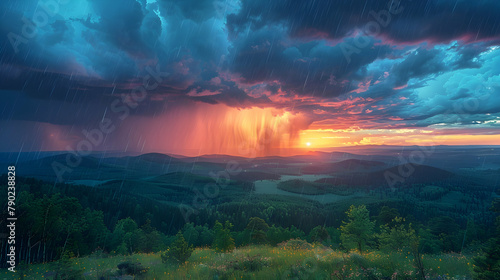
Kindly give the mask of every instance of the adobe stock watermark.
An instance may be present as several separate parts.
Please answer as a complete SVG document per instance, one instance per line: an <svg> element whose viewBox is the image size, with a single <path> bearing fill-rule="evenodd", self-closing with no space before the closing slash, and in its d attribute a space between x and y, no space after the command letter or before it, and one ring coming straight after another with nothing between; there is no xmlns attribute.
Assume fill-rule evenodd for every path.
<svg viewBox="0 0 500 280"><path fill-rule="evenodd" d="M389 171L384 172L384 177L388 185L393 192L397 189L394 187L398 184L403 183L414 173L417 166L424 164L427 159L435 152L435 146L443 143L436 143L431 141L428 146L419 146L419 150L412 151L407 158L406 158L401 155L397 156L400 163L397 174L393 172ZM448 123L459 123L463 122L464 115L470 115L476 113L480 107L480 101L487 101L492 95L491 91L493 86L498 87L497 83L489 87L484 87L484 77L481 83L474 91L478 97L468 98L469 99L454 102L452 107L445 112L444 115L452 115L452 118L447 120Z"/></svg>
<svg viewBox="0 0 500 280"><path fill-rule="evenodd" d="M15 53L19 53L19 48L21 44L27 44L29 40L37 36L40 29L48 25L49 25L49 19L55 16L59 13L61 5L69 4L69 0L48 0L44 1L38 1L36 9L31 19L29 19L23 16L21 19L24 25L21 28L21 34L10 32L6 35Z"/></svg>
<svg viewBox="0 0 500 280"><path fill-rule="evenodd" d="M156 70L148 66L145 69L148 74L143 77L141 85L135 88L128 94L124 95L120 98L114 99L110 105L111 112L114 113L116 120L108 117L103 117L101 121L97 127L89 130L83 129L81 132L84 138L76 144L75 150L71 145L66 147L67 154L64 163L57 161L53 161L51 165L57 177L57 182L64 182L64 173L70 173L81 164L82 158L89 155L97 147L104 143L105 136L116 130L116 126L130 116L131 109L137 108L141 102L145 100L149 91L155 90L163 80L169 74L165 72L160 72L159 65L156 65Z"/></svg>
<svg viewBox="0 0 500 280"><path fill-rule="evenodd" d="M178 206L181 213L186 223L189 223L189 218L192 214L196 215L210 204L210 200L217 198L220 193L221 189L225 189L229 185L231 176L235 176L239 174L243 171L239 162L232 160L226 164L225 170L217 172L209 172L209 176L215 181L207 184L203 187L203 193L197 188L193 189L194 196L192 202L188 205L183 203ZM257 153L263 150L266 146L270 144L274 133L271 129L267 129L262 138L260 138L257 144L253 147L246 142L242 142L238 147L238 153L240 156L247 157L247 162L252 162L257 155Z"/></svg>
<svg viewBox="0 0 500 280"><path fill-rule="evenodd" d="M387 5L387 9L381 10L377 12L373 11L373 10L368 13L373 19L364 25L364 27L360 30L362 34L358 34L353 40L353 44L344 41L340 44L340 48L342 52L348 63L352 61L351 56L354 54L360 54L363 48L369 47L370 41L368 37L374 37L378 36L381 32L383 28L387 28L391 21L393 16L401 14L404 10L404 8L401 4L401 0L389 0Z"/></svg>
<svg viewBox="0 0 500 280"><path fill-rule="evenodd" d="M407 158L403 157L402 155L398 155L398 159L400 163L397 170L398 174L388 170L384 172L384 177L387 183L393 192L396 191L395 186L399 183L404 183L415 171L415 167L424 164L426 159L434 153L435 149L435 145L432 141L429 146L419 146L419 150L415 150L411 152Z"/></svg>

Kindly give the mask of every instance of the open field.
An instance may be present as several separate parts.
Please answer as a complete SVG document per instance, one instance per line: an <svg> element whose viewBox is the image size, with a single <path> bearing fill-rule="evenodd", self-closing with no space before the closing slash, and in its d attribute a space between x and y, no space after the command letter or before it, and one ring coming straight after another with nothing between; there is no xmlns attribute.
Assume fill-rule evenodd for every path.
<svg viewBox="0 0 500 280"><path fill-rule="evenodd" d="M106 279L116 279L117 265L123 261L140 262L148 271L135 279L368 279L369 275L376 277L370 279L385 279L382 277L394 277L391 279L415 279L416 271L413 265L413 258L410 254L403 252L395 252L388 254L375 251L361 254L335 251L327 247L306 244L303 248L280 246L276 247L264 246L249 246L236 249L230 253L217 253L211 249L205 248L197 248L185 264L179 266L174 264L167 265L161 262L160 253L150 254L136 254L129 256L110 256L93 254L87 257L70 259L73 269L82 270L83 279L98 279L102 277ZM471 272L473 265L470 257L454 254L444 254L440 255L424 255L423 259L428 279L438 279L438 276L445 277L440 279L472 279ZM16 276L6 270L2 270L2 276L7 279L54 279L56 263L47 264L38 264L23 268L22 275L18 272Z"/></svg>

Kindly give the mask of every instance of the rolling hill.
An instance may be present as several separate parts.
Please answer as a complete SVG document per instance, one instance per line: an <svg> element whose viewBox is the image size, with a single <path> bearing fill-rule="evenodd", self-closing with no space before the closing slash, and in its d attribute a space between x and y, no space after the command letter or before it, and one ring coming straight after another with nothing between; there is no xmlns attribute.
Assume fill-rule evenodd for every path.
<svg viewBox="0 0 500 280"><path fill-rule="evenodd" d="M338 162L324 163L314 163L308 166L304 166L300 171L304 174L332 174L348 172L359 172L372 171L384 168L388 166L385 163L377 161L373 161L354 159L350 159Z"/></svg>

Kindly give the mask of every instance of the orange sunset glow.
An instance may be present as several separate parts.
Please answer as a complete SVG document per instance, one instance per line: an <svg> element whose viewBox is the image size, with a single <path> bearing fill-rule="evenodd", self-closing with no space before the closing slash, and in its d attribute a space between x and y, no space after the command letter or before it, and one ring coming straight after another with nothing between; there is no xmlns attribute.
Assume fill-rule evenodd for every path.
<svg viewBox="0 0 500 280"><path fill-rule="evenodd" d="M158 151L193 156L205 154L224 154L249 157L275 155L287 156L306 153L311 150L330 150L337 147L374 145L495 145L500 142L500 135L494 134L488 134L483 130L472 129L456 131L451 129L435 128L413 128L379 129L365 128L358 126L353 127L347 126L342 129L332 129L327 125L314 125L308 115L298 112L288 111L283 109L251 107L238 109L219 104L219 105L198 104L188 110L180 109L170 111L160 118L150 121L147 126L141 126L142 118L135 118L131 121L137 127L132 131L120 129L119 134L129 138L131 142L137 141L142 152L151 152ZM341 121L335 127L343 127Z"/></svg>

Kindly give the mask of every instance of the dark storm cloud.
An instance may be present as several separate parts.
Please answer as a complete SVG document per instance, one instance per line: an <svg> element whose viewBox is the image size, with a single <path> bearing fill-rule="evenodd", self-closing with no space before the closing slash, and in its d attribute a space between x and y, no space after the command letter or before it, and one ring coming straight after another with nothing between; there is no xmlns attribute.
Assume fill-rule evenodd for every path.
<svg viewBox="0 0 500 280"><path fill-rule="evenodd" d="M445 51L431 48L432 44L451 40L474 31L474 41L495 35L496 21L492 23L485 19L492 18L491 9L498 11L500 7L496 2L486 1L469 5L462 1L441 1L437 2L417 1L393 1L393 6L407 12L391 16L390 25L381 28L379 39L352 34L357 28L361 29L370 21L374 20L373 14L387 9L388 1L324 1L314 2L274 1L270 3L263 1L244 1L241 10L236 14L228 15L228 26L233 44L229 64L232 71L241 74L245 82L253 83L278 81L282 89L292 94L326 97L336 97L356 89L357 85L367 79L366 67L376 59L407 57L403 62L395 61L396 66L384 69L391 73L390 83L379 84L368 92L376 97L393 95L393 88L404 86L413 78L425 78L455 69L479 67L477 56L494 43L488 42L460 46L460 59L455 59L452 66L443 62L447 55ZM428 40L427 46L421 48L416 52L404 53L405 44L398 45L398 41L417 42ZM342 49L342 45L357 46L356 42L365 38L370 42L347 58ZM463 18L467 18L471 24L468 28L462 28ZM450 18L463 17L457 26L454 21L446 22ZM483 25L479 24L476 31L473 25L477 20L484 21ZM440 15L444 18L444 22L439 22ZM335 39L334 42L322 39Z"/></svg>
<svg viewBox="0 0 500 280"><path fill-rule="evenodd" d="M186 95L194 83L201 83L218 75L216 68L222 57L227 51L222 19L214 19L224 15L224 7L210 1L192 3L184 2L166 2L148 4L144 1L129 0L117 2L92 0L75 2L70 1L57 7L58 13L48 16L48 23L37 27L35 36L26 39L23 32L36 12L37 1L5 1L0 4L5 15L1 18L0 45L2 50L0 88L5 96L20 98L24 104L40 102L48 112L59 112L64 105L74 111L74 104L80 104L89 115L101 115L107 105L116 98L130 93L133 88L142 84L143 79L148 73L145 68L160 65L160 71L170 73L162 81L157 89L148 91L148 98L160 95L171 96L175 99L197 99ZM246 95L234 84L219 90L221 96L199 99L211 103L225 103L237 106L262 102ZM94 118L62 118L58 120L53 113L44 117L37 114L16 112L11 118L28 119L58 123L81 123ZM161 97L146 102L131 113L155 116L163 111ZM9 34L15 34L23 40L14 48L10 41ZM17 104L18 111L26 111Z"/></svg>
<svg viewBox="0 0 500 280"><path fill-rule="evenodd" d="M63 100L81 102L81 99L91 101L104 95L108 95L114 92L114 86L103 81L99 81L94 79L77 77L73 78L67 74L51 72L44 72L37 69L29 68L21 68L11 65L6 65L2 67L2 72L7 74L1 76L0 81L3 90L15 90L24 92L29 96L38 99L44 99ZM125 92L119 89L116 93Z"/></svg>
<svg viewBox="0 0 500 280"><path fill-rule="evenodd" d="M362 37L368 42L363 50L363 54L352 58L351 61L347 61L340 45L333 46L327 45L324 41L306 42L298 41L288 38L282 28L276 27L267 27L248 34L241 34L234 39L229 62L229 68L240 75L247 83L270 82L276 80L282 85L282 89L294 94L333 97L347 92L350 88L350 82L363 76L363 67L377 59L385 57L392 53L390 46L377 44L373 38ZM344 41L349 44L354 44L352 37Z"/></svg>
<svg viewBox="0 0 500 280"><path fill-rule="evenodd" d="M397 80L394 85L397 87L405 85L408 83L409 79L413 78L424 77L429 75L438 73L445 70L447 67L443 61L445 56L443 52L434 49L428 50L421 48L414 52L413 52L406 57L404 61L394 66L391 72L397 76Z"/></svg>
<svg viewBox="0 0 500 280"><path fill-rule="evenodd" d="M180 1L164 0L160 0L156 3L168 14L166 15L175 16L179 15L186 19L192 20L196 22L200 22L213 18L211 17L223 16L225 8L222 2L218 3L217 1L209 0L188 0Z"/></svg>
<svg viewBox="0 0 500 280"><path fill-rule="evenodd" d="M85 26L98 31L105 36L101 37L117 48L125 51L132 56L136 56L140 58L148 56L148 48L142 39L141 28L144 17L143 11L140 3L134 0L122 0L119 5L112 1L90 0L95 13L82 22Z"/></svg>
<svg viewBox="0 0 500 280"><path fill-rule="evenodd" d="M148 98L130 114L152 117L165 113L167 103L169 108L195 102L229 105L233 107L272 106L303 111L318 121L349 114L381 123L397 117L409 124L423 126L437 123L451 101L462 102L477 95L473 85L452 85L435 89L436 97L430 98L416 93L438 76L464 69L477 69L476 76L496 75L492 69L482 69L485 63L481 55L500 42L499 1L476 1L449 0L429 1L392 1L394 9L401 9L401 13L392 14L387 26L382 26L379 35L370 37L357 32L374 19L373 14L388 9L388 0L341 1L243 0L240 7L238 1L188 0L184 1L160 0L156 2L143 0L106 1L96 0L69 1L39 29L36 36L19 45L18 53L12 47L8 33L22 34L26 22L22 17L31 18L35 12L38 0L11 1L1 1L0 34L0 97L2 104L1 120L28 120L59 124L84 126L98 121L114 99L121 98L141 83L148 72L144 69L158 65L161 71L169 73L156 89L148 91ZM358 46L359 40L367 42L347 58L342 45ZM484 105L481 112L494 114L498 111L494 101ZM347 102L342 107L323 107L322 102ZM466 79L462 77L449 77L450 81ZM308 104L307 97L315 101ZM449 42L460 39L459 43Z"/></svg>
<svg viewBox="0 0 500 280"><path fill-rule="evenodd" d="M263 96L256 98L249 97L246 92L236 87L229 87L222 90L218 94L206 96L195 96L190 99L200 101L211 104L225 104L229 106L243 108L247 107L251 107L257 105L261 106L266 104L271 105L271 101L265 96Z"/></svg>
<svg viewBox="0 0 500 280"><path fill-rule="evenodd" d="M401 0L366 0L344 1L304 1L282 0L273 1L257 0L243 0L241 10L236 14L228 16L228 26L233 33L239 33L248 28L254 30L273 25L284 25L289 27L289 32L292 36L301 37L307 37L317 34L331 38L342 38L357 28L361 28L374 19L373 13L377 14L381 11L387 11L390 4L395 11L403 11L396 15L392 15L388 25L381 29L381 34L400 42L413 42L425 40L436 42L445 42L466 35L472 36L469 40L477 40L485 38L496 37L500 36L500 20L498 13L500 2L493 0L472 1L460 0L423 0L419 1Z"/></svg>
<svg viewBox="0 0 500 280"><path fill-rule="evenodd" d="M451 62L444 59L449 59L448 51L441 49L433 49L433 43L446 42L453 38L471 40L460 36L471 33L469 29L448 31L450 27L435 20L440 15L447 19L446 7L452 2L444 1L423 5L421 1L415 1L404 7L409 15L391 16L390 25L384 27L377 38L364 37L354 32L356 28L361 28L375 18L369 13L387 10L387 1L347 1L335 3L331 1L307 2L274 1L266 4L262 1L244 1L242 9L236 14L228 16L228 25L234 44L232 51L231 70L238 73L249 83L271 83L278 81L282 89L292 94L325 97L337 97L351 92L370 79L372 83L363 95L375 98L391 96L397 92L395 88L406 86L410 89L426 86L424 81L440 74L458 69L480 67L479 55L493 45L497 44L497 40L481 42L496 25L485 27L488 31L478 29L473 39L478 43L457 46L459 58L453 57ZM376 75L381 76L386 72L390 73L390 78L382 82L367 73L367 68L374 60L387 59L394 60L393 64L380 69ZM346 44L350 46L358 46L357 41L368 38L369 44L347 58L341 47ZM453 13L463 16L465 2L453 1ZM416 51L406 52L412 46L406 43L398 44L399 40L415 43L423 41L427 43ZM490 1L480 3L497 11L500 6ZM473 4L471 9L491 14L491 11ZM477 20L476 16L466 15L471 24ZM421 28L412 33L411 25L417 25ZM442 39L435 34L444 31ZM438 9L444 9L444 14L439 14ZM412 78L414 84L406 85ZM404 4L403 0L398 7L403 8ZM426 27L436 24L432 28Z"/></svg>
<svg viewBox="0 0 500 280"><path fill-rule="evenodd" d="M488 45L493 45L493 43L488 44L481 42L477 43L458 47L459 49L458 54L459 52L460 58L454 63L455 68L477 68L481 66L481 62L477 59L479 54L486 51L488 49Z"/></svg>
<svg viewBox="0 0 500 280"><path fill-rule="evenodd" d="M91 123L98 123L102 118L108 104L105 100L93 100L93 102L83 102L75 100L74 102L68 102L60 100L39 99L35 99L23 93L8 91L2 91L0 94L0 120L9 120L36 121L44 123L50 123L60 125L83 125Z"/></svg>

